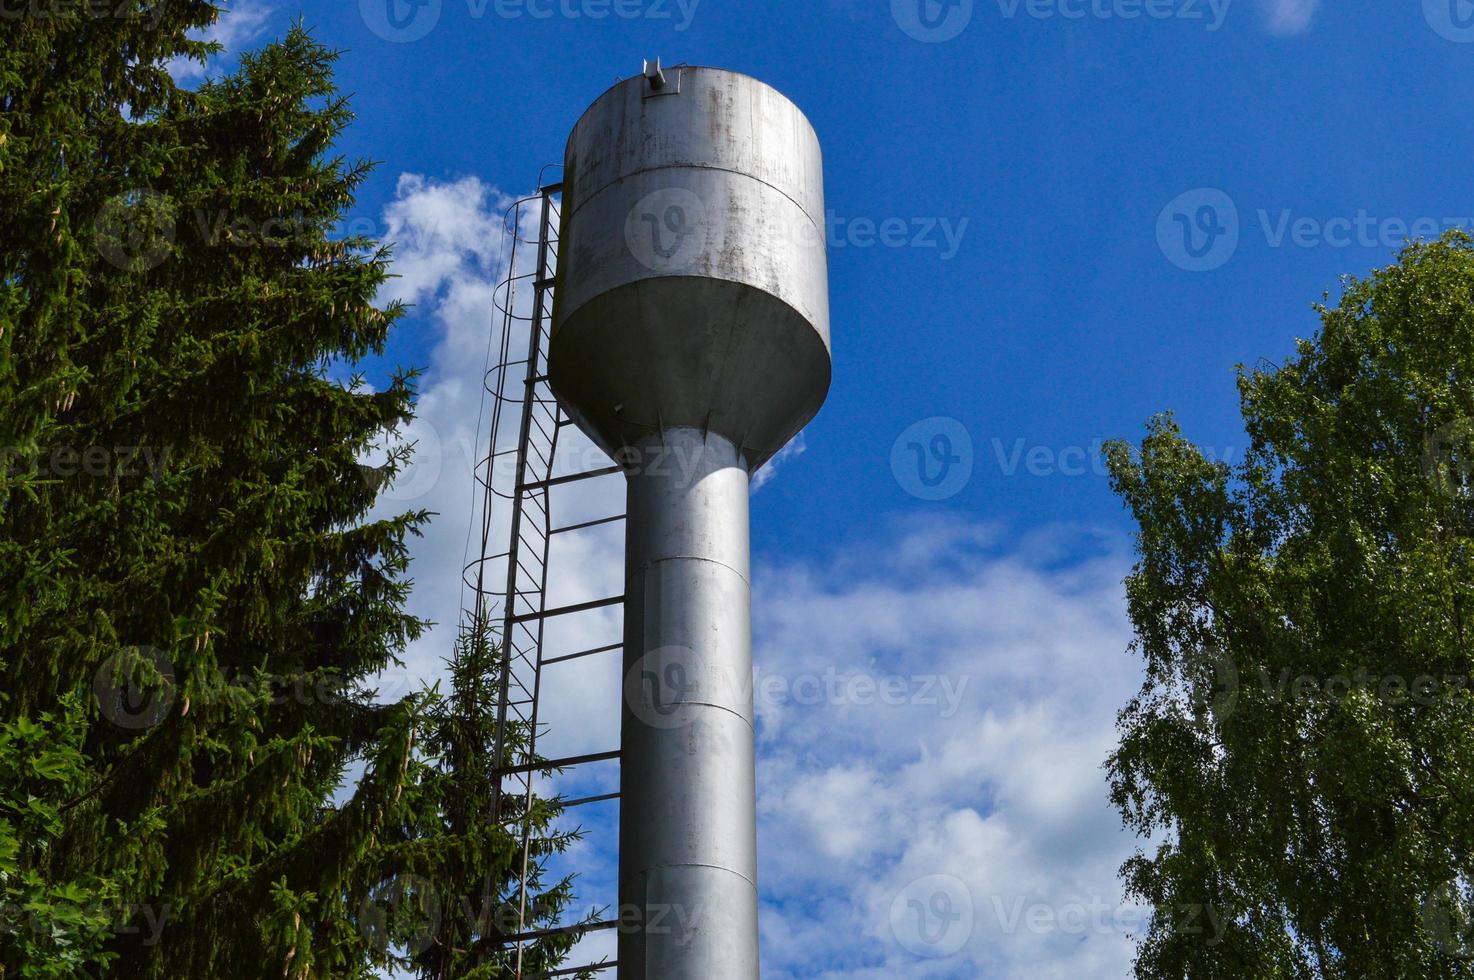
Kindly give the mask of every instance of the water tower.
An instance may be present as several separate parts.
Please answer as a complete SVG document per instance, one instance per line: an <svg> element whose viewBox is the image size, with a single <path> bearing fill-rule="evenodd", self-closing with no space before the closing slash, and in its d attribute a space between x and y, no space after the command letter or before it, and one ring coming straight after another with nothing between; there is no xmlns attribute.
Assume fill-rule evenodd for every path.
<svg viewBox="0 0 1474 980"><path fill-rule="evenodd" d="M626 468L627 508L619 891L621 916L618 975L623 980L743 980L759 976L748 510L749 479L815 415L827 394L831 371L821 155L815 131L796 106L767 84L734 72L702 67L660 67L659 62L603 94L578 121L568 142L548 378L559 399L584 432Z"/></svg>

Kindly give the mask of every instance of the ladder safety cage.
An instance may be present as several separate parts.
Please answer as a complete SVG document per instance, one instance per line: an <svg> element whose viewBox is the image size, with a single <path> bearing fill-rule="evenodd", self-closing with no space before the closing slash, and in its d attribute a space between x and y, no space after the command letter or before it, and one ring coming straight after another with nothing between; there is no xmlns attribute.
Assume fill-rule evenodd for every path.
<svg viewBox="0 0 1474 980"><path fill-rule="evenodd" d="M551 389L548 371L561 184L551 184L509 206L504 219L508 273L492 296L501 335L495 363L482 380L491 405L487 449L475 466L476 493L480 499L480 552L462 568L468 620L475 629L500 624L491 814L518 840L517 916L515 932L498 938L521 980L602 972L617 965L612 960L546 973L523 973L526 947L548 936L589 933L617 927L617 920L599 921L592 915L578 924L541 929L531 928L531 885L538 869L534 865L536 780L540 775L585 764L618 760L618 750L552 760L538 757L540 702L544 696L543 668L622 650L621 642L550 658L545 648L545 624L550 619L623 604L622 594L550 609L547 602L551 539L625 520L624 514L559 526L553 521L553 494L558 488L622 471L617 465L568 474L556 472L560 435L572 421ZM557 801L561 810L618 798L618 792ZM505 541L495 534L504 507L511 511ZM524 222L535 213L536 238L524 235ZM531 289L531 303L524 313L516 305ZM522 271L528 249L535 249L530 269Z"/></svg>

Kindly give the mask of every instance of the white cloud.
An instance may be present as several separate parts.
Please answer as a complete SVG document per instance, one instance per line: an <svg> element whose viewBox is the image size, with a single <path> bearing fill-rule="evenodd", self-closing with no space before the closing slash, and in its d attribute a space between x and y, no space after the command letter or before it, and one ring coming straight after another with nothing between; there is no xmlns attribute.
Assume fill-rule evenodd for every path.
<svg viewBox="0 0 1474 980"><path fill-rule="evenodd" d="M196 39L219 42L225 49L207 65L184 58L175 58L168 63L167 68L178 84L203 78L218 65L221 59L233 56L241 46L258 38L265 30L275 10L264 0L236 0L225 7L210 27L196 35Z"/></svg>
<svg viewBox="0 0 1474 980"><path fill-rule="evenodd" d="M1124 544L1071 528L1016 536L961 520L899 524L820 559L754 556L764 973L772 979L1125 977L1138 913L1122 903L1116 870L1134 846L1108 802L1102 764L1114 743L1114 714L1140 681L1121 605ZM445 182L405 174L384 217L399 277L385 293L417 303L414 316L435 329L417 420L406 435L438 449L401 480L410 498L384 501L381 514L422 506L440 514L415 546L413 610L442 624L407 652L408 683L437 676L464 599L460 579L474 503L472 467L487 442L481 383L499 323L491 298L511 259L501 245L502 214L511 199L474 178ZM547 669L544 755L560 757L616 747L620 684L617 653ZM553 551L549 601L554 605L614 594L622 589L622 525L566 537ZM589 834L563 865L579 872L583 907L615 902L612 804L574 812ZM559 524L598 518L622 509L622 482L616 477L572 485L555 498ZM551 654L618 641L617 609L571 617L548 636ZM578 770L557 785L572 796L613 789L613 768ZM599 453L574 433L560 472L604 465ZM613 935L600 932L581 944L574 963L613 954ZM507 514L496 513L491 540L505 539Z"/></svg>
<svg viewBox="0 0 1474 980"><path fill-rule="evenodd" d="M376 506L374 517L423 508L437 515L414 545L412 611L438 624L407 651L405 673L386 679L384 691L402 692L441 675L442 660L450 654L461 610L470 597L462 586L462 570L480 548L479 509L474 476L489 449L490 397L482 387L496 361L506 294L497 289L513 260L510 241L503 233L505 214L515 199L472 177L444 182L404 173L383 216L382 238L393 245L393 278L386 283L379 301L397 299L413 304L412 317L434 328L414 420L396 440L418 445L414 462ZM554 667L549 673L552 737L545 754L574 754L611 748L617 735L618 674L587 663L572 688ZM618 524L605 529L563 536L554 543L551 565L562 572L549 585L549 604L557 605L617 594L622 590L622 538ZM603 478L553 491L554 523L563 526L620 512L624 500L618 478ZM566 652L610 643L619 630L618 611L605 611L550 625L549 647ZM555 472L562 474L606 466L608 459L571 426L561 432ZM493 551L504 548L510 525L510 510L499 500L490 535ZM523 316L529 311L531 288L524 278L512 295L513 310ZM514 323L509 357L524 357L527 327ZM502 416L499 449L513 445L515 420L510 409ZM505 563L487 564L487 586L499 592L505 581ZM503 458L497 470L497 484L505 490L511 478L510 458ZM518 273L527 272L531 248L517 246ZM535 235L531 209L524 209L523 240ZM521 373L509 379L508 392L521 396ZM605 719L598 731L583 722L592 717Z"/></svg>
<svg viewBox="0 0 1474 980"><path fill-rule="evenodd" d="M1290 36L1299 34L1308 30L1314 17L1320 6L1320 0L1266 0L1266 15L1269 32L1277 36Z"/></svg>
<svg viewBox="0 0 1474 980"><path fill-rule="evenodd" d="M384 210L385 240L394 245L393 277L383 298L415 303L428 299L462 303L461 309L445 304L435 311L447 329L443 339L459 340L468 335L484 336L492 308L464 309L468 297L464 290L478 284L489 291L505 272L503 214L513 201L472 176L449 182L436 182L417 174L401 174L394 199Z"/></svg>
<svg viewBox="0 0 1474 980"><path fill-rule="evenodd" d="M415 419L399 439L419 444L415 461L374 509L376 518L422 507L438 515L412 544L414 589L408 605L415 614L438 623L405 652L405 668L381 679L384 695L401 694L441 677L468 594L462 587L462 568L480 548L479 512L473 472L488 451L490 404L482 385L497 358L507 294L496 289L515 260L503 227L513 198L472 177L447 182L404 173L383 216L382 239L394 244L393 273L378 299L412 303L411 317L434 328ZM617 652L545 669L540 754L552 758L598 752L618 747L620 666ZM548 602L552 607L621 593L623 586L623 525L559 536L552 550ZM579 896L584 905L613 904L613 807L603 804L576 813L589 829L589 838L575 845L566 863L588 883ZM553 490L553 523L562 527L623 512L623 485L619 477L604 477ZM604 646L619 639L621 619L618 609L605 609L549 622L547 656ZM609 460L571 425L561 433L555 472L563 474L604 467ZM615 790L613 765L582 766L557 782L566 795L588 795ZM579 963L613 955L613 936L599 932L581 945ZM490 533L493 552L506 546L510 524L508 504L498 501ZM531 287L524 278L511 296L510 307L524 317L530 310ZM513 325L508 357L525 357L528 327ZM505 563L489 564L485 580L494 591L505 586ZM499 430L502 449L515 437L513 412L508 411ZM518 234L526 241L535 237L534 209L527 209ZM522 244L515 259L519 275L529 271L531 248ZM523 376L509 378L509 392L520 395ZM511 471L502 465L497 479L504 490Z"/></svg>
<svg viewBox="0 0 1474 980"><path fill-rule="evenodd" d="M753 477L751 487L754 494L775 477L782 464L795 457L801 455L806 451L807 447L804 431L800 431L796 436L767 462Z"/></svg>
<svg viewBox="0 0 1474 980"><path fill-rule="evenodd" d="M971 977L1016 978L1128 976L1137 911L1123 903L1115 871L1134 846L1107 800L1102 763L1114 743L1114 712L1138 684L1119 599L1125 557L1114 551L1059 567L1052 547L1026 541L1020 550L998 551L994 531L964 524L932 523L904 528L819 570L804 563L760 571L755 608L759 640L760 791L765 974L775 978ZM955 952L920 941L915 931L932 912L962 915L945 939L961 946ZM789 681L790 696L763 697L761 677L776 671ZM826 678L823 696L800 692L801 677ZM881 704L865 677L898 683ZM1099 550L1089 537L1068 533L1077 554ZM925 884L939 875L954 880L955 896ZM930 575L917 560L929 555Z"/></svg>

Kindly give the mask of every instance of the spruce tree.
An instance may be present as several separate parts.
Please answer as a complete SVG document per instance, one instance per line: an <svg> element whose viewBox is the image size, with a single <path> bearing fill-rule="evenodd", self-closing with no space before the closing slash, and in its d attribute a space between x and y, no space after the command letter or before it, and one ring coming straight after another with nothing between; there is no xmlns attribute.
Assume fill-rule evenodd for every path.
<svg viewBox="0 0 1474 980"><path fill-rule="evenodd" d="M518 877L523 859L519 834L525 826L530 829L528 904L523 916L527 932L545 931L558 924L574 898L571 878L548 881L542 866L549 856L563 851L577 835L552 830L559 811L555 801L503 795L499 820L491 813L495 794L492 737L495 731L498 670L504 649L484 617L468 616L448 666L449 693L431 700L425 732L426 773L416 781L416 789L426 797L420 811L430 815L415 845L405 851L414 856L398 868L410 878L388 882L389 898L404 903L404 880L414 881L429 904L410 903L407 928L418 930L408 944L412 947L404 965L426 980L538 976L556 968L578 937L567 931L525 944L520 975L511 949L503 950L499 941L517 932L522 895ZM431 881L452 881L465 885L453 906L436 903L440 896L428 886ZM514 726L508 744L523 745L529 732Z"/></svg>
<svg viewBox="0 0 1474 980"><path fill-rule="evenodd" d="M484 791L490 728L454 690L381 701L370 683L426 626L406 612L408 544L429 516L422 512L369 522L365 515L405 458L364 470L365 450L413 415L414 373L401 373L377 391L335 379L358 358L381 351L401 309L374 303L390 262L385 246L335 232L370 167L332 154L351 111L331 81L334 57L299 27L192 92L175 85L164 66L174 56L202 58L210 49L186 36L217 16L203 0L43 7L0 19L0 619L0 977L359 977L393 964L461 964L461 945L496 948L498 917L424 932L397 893L453 904L488 891L505 898L513 839L464 798ZM568 895L565 881L550 886L543 913L555 917ZM483 976L499 976L494 957L478 953ZM536 825L545 832L554 808L540 802ZM550 964L567 943L539 947ZM567 842L549 834L539 854Z"/></svg>

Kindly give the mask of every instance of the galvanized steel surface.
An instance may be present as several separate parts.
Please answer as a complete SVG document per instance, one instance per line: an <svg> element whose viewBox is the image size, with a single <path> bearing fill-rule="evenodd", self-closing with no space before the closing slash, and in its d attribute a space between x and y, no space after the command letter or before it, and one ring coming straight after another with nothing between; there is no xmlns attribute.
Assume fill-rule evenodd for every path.
<svg viewBox="0 0 1474 980"><path fill-rule="evenodd" d="M625 690L621 751L620 912L637 920L619 931L620 980L756 980L759 970L748 509L749 477L813 417L827 394L831 369L821 156L817 136L799 109L774 89L745 75L709 68L675 67L616 84L582 116L568 141L548 376L561 402L586 433L627 467Z"/></svg>
<svg viewBox="0 0 1474 980"><path fill-rule="evenodd" d="M621 979L750 980L758 976L756 830L750 600L748 573L748 473L734 445L722 437L683 427L639 444L641 465L629 474L625 631L625 697L622 724L620 910L639 910L639 928L621 930L619 953Z"/></svg>
<svg viewBox="0 0 1474 980"><path fill-rule="evenodd" d="M575 411L583 428L611 454L667 426L710 428L737 443L753 470L785 444L819 410L830 380L829 323L821 153L815 132L798 108L774 89L748 76L709 68L670 67L663 90L641 76L619 83L593 104L572 131L565 160L564 205L550 368L553 386Z"/></svg>

